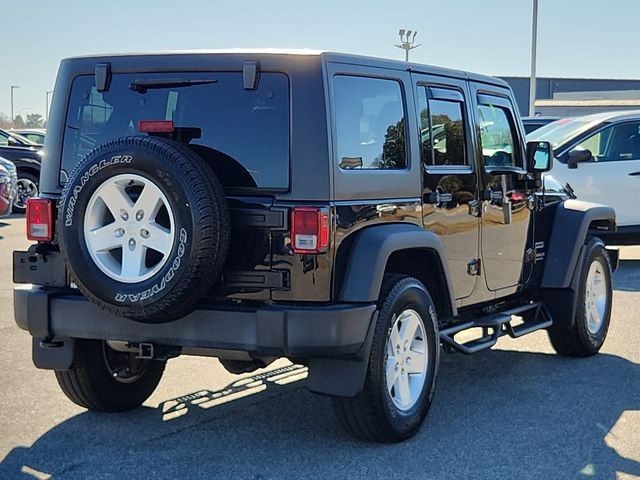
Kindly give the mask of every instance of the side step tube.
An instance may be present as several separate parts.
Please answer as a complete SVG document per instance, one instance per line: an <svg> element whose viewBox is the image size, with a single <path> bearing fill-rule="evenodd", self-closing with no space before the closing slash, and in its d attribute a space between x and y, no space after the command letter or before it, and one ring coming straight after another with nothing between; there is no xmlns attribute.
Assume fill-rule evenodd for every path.
<svg viewBox="0 0 640 480"><path fill-rule="evenodd" d="M444 345L466 354L476 353L494 346L500 337L507 334L513 338L517 338L552 325L553 321L543 302L535 302L497 313L494 313L478 319L449 327L440 331L440 340ZM464 343L460 343L455 340L455 335L467 329L482 327L484 332L483 337ZM511 325L512 316L530 312L531 318L516 326Z"/></svg>

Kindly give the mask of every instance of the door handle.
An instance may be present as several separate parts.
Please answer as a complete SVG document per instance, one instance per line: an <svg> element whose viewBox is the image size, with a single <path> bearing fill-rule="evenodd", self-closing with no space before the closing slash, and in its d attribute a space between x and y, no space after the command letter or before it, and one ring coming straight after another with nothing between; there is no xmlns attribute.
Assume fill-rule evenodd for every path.
<svg viewBox="0 0 640 480"><path fill-rule="evenodd" d="M630 176L640 176L640 171L636 172L634 172L627 174Z"/></svg>
<svg viewBox="0 0 640 480"><path fill-rule="evenodd" d="M453 201L453 197L452 193L442 192L438 191L428 193L427 203L439 205Z"/></svg>
<svg viewBox="0 0 640 480"><path fill-rule="evenodd" d="M489 201L489 203L493 205L497 204L501 204L502 201L504 197L503 191L501 190L494 190L490 187L487 191L486 189L483 196L485 201Z"/></svg>

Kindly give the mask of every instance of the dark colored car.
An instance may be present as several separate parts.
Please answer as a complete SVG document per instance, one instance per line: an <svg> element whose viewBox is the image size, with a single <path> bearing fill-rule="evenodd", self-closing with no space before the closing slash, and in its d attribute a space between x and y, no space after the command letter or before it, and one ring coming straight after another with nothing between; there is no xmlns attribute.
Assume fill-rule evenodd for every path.
<svg viewBox="0 0 640 480"><path fill-rule="evenodd" d="M415 64L334 53L249 51L102 56L65 59L60 66L48 128L47 151L41 177L41 197L28 201L27 236L38 243L25 252L14 252L14 281L32 286L14 290L16 324L32 333L35 366L53 370L62 390L74 403L96 411L121 411L139 407L158 385L167 360L178 355L216 356L231 373L251 372L282 356L309 367L308 388L334 398L335 411L349 431L363 439L385 442L404 440L419 430L432 401L441 349L471 354L492 347L503 334L518 337L545 328L557 353L570 356L595 355L603 344L611 316L611 272L617 263L617 251L605 249L598 232L616 228L612 209L571 200L542 201L542 174L553 166L550 143L526 142L511 90L505 82L491 77ZM473 329L482 332L474 340L457 335Z"/></svg>
<svg viewBox="0 0 640 480"><path fill-rule="evenodd" d="M26 203L28 199L37 196L39 191L39 179L42 160L44 154L42 149L32 147L16 146L0 146L0 156L14 163L17 169L18 181L16 198L13 207L14 213L24 213L26 210Z"/></svg>
<svg viewBox="0 0 640 480"><path fill-rule="evenodd" d="M547 116L535 116L531 117L523 117L522 121L525 132L525 136L532 132L554 121L559 119L561 117Z"/></svg>

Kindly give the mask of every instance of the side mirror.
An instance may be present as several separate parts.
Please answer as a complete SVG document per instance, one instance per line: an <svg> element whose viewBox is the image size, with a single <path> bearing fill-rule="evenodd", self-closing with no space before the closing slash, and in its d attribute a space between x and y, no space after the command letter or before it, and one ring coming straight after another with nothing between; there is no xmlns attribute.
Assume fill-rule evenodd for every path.
<svg viewBox="0 0 640 480"><path fill-rule="evenodd" d="M578 163L582 163L590 161L593 157L592 152L588 149L587 149L577 147L569 151L567 163L569 168L573 169L577 168Z"/></svg>
<svg viewBox="0 0 640 480"><path fill-rule="evenodd" d="M550 143L545 141L532 141L527 143L527 147L526 151L527 155L527 171L530 173L540 173L550 171L553 165L553 150Z"/></svg>
<svg viewBox="0 0 640 480"><path fill-rule="evenodd" d="M8 145L11 146L19 146L19 144L13 137L9 137L8 140Z"/></svg>

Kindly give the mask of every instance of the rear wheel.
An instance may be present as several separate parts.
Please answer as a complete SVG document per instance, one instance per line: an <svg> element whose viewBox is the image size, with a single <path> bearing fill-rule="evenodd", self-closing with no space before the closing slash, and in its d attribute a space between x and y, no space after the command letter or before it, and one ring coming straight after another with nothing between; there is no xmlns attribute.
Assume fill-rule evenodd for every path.
<svg viewBox="0 0 640 480"><path fill-rule="evenodd" d="M399 442L415 434L425 418L432 400L439 359L439 345L437 323L434 304L424 285L415 278L393 275L386 278L380 300L380 308L371 350L367 375L363 391L354 398L334 398L334 405L339 421L348 432L361 439L382 442Z"/></svg>
<svg viewBox="0 0 640 480"><path fill-rule="evenodd" d="M573 325L568 329L553 325L548 332L552 344L557 353L567 356L584 357L596 354L604 343L609 328L612 302L611 266L606 250L602 245L596 244L587 252L580 276L578 297Z"/></svg>
<svg viewBox="0 0 640 480"><path fill-rule="evenodd" d="M75 352L73 364L68 370L55 372L56 378L65 395L73 402L92 411L113 412L130 410L139 407L153 392L161 379L166 362L136 358L135 353L114 351L102 340L83 340L77 339L75 343Z"/></svg>

